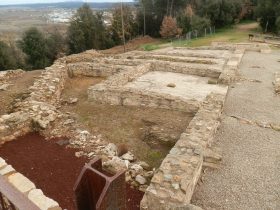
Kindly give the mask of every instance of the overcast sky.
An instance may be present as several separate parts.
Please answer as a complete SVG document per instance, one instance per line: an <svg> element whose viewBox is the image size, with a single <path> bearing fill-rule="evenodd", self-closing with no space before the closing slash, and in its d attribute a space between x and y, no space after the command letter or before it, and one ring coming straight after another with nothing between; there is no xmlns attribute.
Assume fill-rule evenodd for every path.
<svg viewBox="0 0 280 210"><path fill-rule="evenodd" d="M12 4L16 4L33 3L44 3L59 2L68 1L66 0L0 0L0 5ZM120 0L86 0L88 1L84 0L82 1L86 2L120 2ZM126 1L129 2L133 0L123 0L124 3ZM71 1L80 1L82 0L68 0Z"/></svg>

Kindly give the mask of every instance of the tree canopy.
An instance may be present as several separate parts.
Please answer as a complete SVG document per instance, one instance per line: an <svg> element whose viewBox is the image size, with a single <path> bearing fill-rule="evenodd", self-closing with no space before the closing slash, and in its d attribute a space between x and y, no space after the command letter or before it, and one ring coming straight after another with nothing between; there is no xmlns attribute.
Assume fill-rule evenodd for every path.
<svg viewBox="0 0 280 210"><path fill-rule="evenodd" d="M93 12L88 4L84 4L81 8L78 9L72 20L68 29L68 42L70 54L73 53L78 53L90 49L102 49L106 48L111 45L110 41L108 38L106 29L104 24L103 17L102 13L93 14Z"/></svg>
<svg viewBox="0 0 280 210"><path fill-rule="evenodd" d="M258 0L256 11L256 16L260 18L260 24L263 29L265 32L268 31L273 32L280 33L280 1L278 0Z"/></svg>

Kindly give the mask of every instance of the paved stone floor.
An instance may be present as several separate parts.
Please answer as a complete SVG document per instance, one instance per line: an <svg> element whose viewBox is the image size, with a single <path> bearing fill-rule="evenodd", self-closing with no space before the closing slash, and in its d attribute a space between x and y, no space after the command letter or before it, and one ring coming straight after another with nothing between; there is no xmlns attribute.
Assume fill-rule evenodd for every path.
<svg viewBox="0 0 280 210"><path fill-rule="evenodd" d="M262 128L258 126L245 124L229 116L236 116L249 119L255 121L279 123L280 119L280 96L275 95L272 83L274 76L274 72L280 72L280 52L274 52L270 54L262 54L255 52L248 52L244 57L241 66L241 73L245 78L260 80L261 83L245 81L234 84L229 92L226 102L221 126L218 131L216 137L216 146L220 148L223 156L223 160L220 169L212 170L208 170L204 176L203 183L197 187L193 198L192 203L201 207L207 210L219 209L242 210L280 210L280 132L266 128Z"/></svg>
<svg viewBox="0 0 280 210"><path fill-rule="evenodd" d="M193 76L179 73L152 71L145 74L134 81L127 84L126 87L129 87L142 90L159 93L163 93L181 97L185 99L195 99L199 101L203 101L206 97L206 96L212 92L219 93L225 93L227 90L226 86L208 84L209 78L205 77ZM168 84L175 84L177 87L168 87Z"/></svg>

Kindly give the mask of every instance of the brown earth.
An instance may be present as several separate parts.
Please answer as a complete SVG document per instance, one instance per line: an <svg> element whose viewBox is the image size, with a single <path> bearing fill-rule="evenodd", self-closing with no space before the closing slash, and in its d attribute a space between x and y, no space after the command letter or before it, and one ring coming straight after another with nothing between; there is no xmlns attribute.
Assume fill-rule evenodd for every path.
<svg viewBox="0 0 280 210"><path fill-rule="evenodd" d="M73 187L85 163L90 161L84 158L77 158L75 155L76 150L71 148L66 148L55 143L55 140L47 141L41 136L35 133L20 137L16 140L6 143L0 147L0 156L6 160L10 164L19 172L26 176L35 184L37 188L42 189L45 195L57 201L63 209L71 210L75 210ZM135 210L139 209L139 205L144 193L131 188L127 185L126 193L127 195L127 210Z"/></svg>
<svg viewBox="0 0 280 210"><path fill-rule="evenodd" d="M6 91L0 91L0 115L7 114L10 110L10 106L13 101L17 98L20 98L24 96L24 94L28 92L28 88L32 85L33 85L34 80L42 73L42 70L37 70L35 71L28 71L22 74L17 77L12 78L8 80L8 83L13 85L8 87Z"/></svg>
<svg viewBox="0 0 280 210"><path fill-rule="evenodd" d="M66 99L74 97L79 99L77 105L63 105L61 109L64 113L69 112L76 118L77 122L83 126L94 135L102 134L102 139L114 143L118 145L123 144L127 145L128 149L133 153L141 160L145 161L154 167L158 167L173 145L177 140L182 132L186 129L193 115L181 112L162 109L158 109L143 107L114 106L106 104L97 104L93 102L88 102L87 97L87 90L89 86L96 84L102 81L102 78L90 78L84 77L82 78L74 78L67 81L62 97ZM165 144L166 139L171 140Z"/></svg>
<svg viewBox="0 0 280 210"><path fill-rule="evenodd" d="M142 37L136 38L126 43L125 47L126 51L130 51L138 49L141 45L145 44L158 42L158 40L149 36L146 36ZM124 53L124 49L123 45L119 45L112 48L105 50L100 51L105 54L115 54Z"/></svg>

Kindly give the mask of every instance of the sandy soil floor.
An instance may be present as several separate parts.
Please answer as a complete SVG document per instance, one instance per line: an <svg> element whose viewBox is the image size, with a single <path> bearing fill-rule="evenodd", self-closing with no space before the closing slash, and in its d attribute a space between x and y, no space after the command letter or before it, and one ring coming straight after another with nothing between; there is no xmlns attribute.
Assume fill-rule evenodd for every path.
<svg viewBox="0 0 280 210"><path fill-rule="evenodd" d="M0 91L0 115L2 115L10 111L10 106L13 101L17 98L20 98L24 96L24 94L28 92L28 88L33 85L34 80L40 75L42 71L41 70L38 70L34 71L28 71L21 75L17 77L11 79L7 82L12 85L8 87L6 91Z"/></svg>
<svg viewBox="0 0 280 210"><path fill-rule="evenodd" d="M103 104L98 104L87 101L87 88L92 85L102 81L102 78L75 78L68 80L62 97L66 99L71 97L75 97L79 99L77 105L65 105L60 109L64 112L68 112L73 113L78 123L82 124L85 128L95 135L102 135L102 138L109 142L114 143L118 145L123 144L127 145L128 149L134 153L139 159L147 162L154 167L158 167L170 149L178 139L180 135L187 127L193 116L192 114L161 109L156 109L141 107L133 107L115 106Z"/></svg>
<svg viewBox="0 0 280 210"><path fill-rule="evenodd" d="M251 210L279 210L280 208L280 149L280 132L269 128L263 128L259 126L245 124L230 116L237 116L254 121L269 123L279 123L280 115L280 97L275 95L272 83L274 76L274 72L280 72L279 63L280 51L269 54L262 54L254 52L249 52L245 55L241 65L241 72L243 76L249 79L256 79L262 81L259 83L246 81L237 83L230 89L226 103L221 126L216 136L216 146L221 148L223 153L223 162L220 169L208 171L203 178L203 184L199 185L196 189L192 202L206 210L238 210L242 209Z"/></svg>

